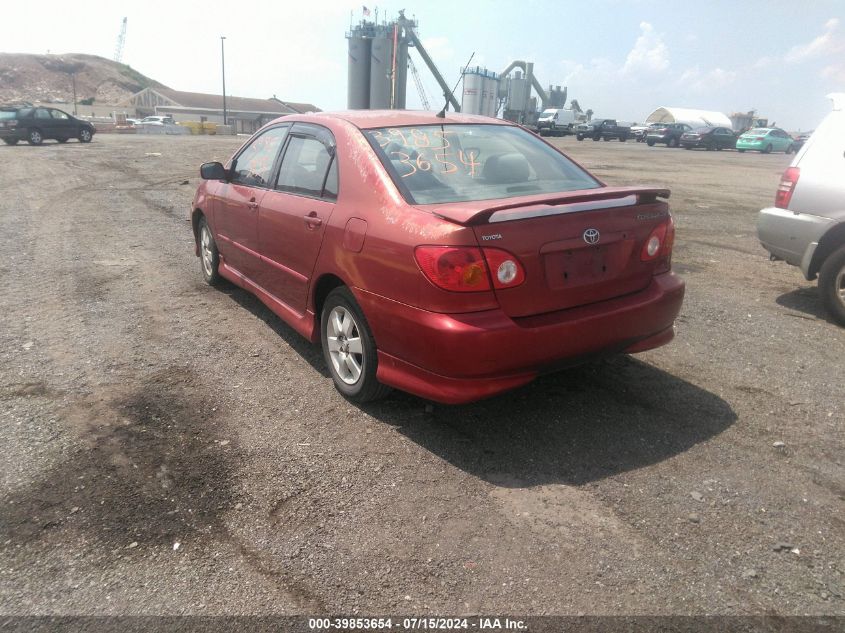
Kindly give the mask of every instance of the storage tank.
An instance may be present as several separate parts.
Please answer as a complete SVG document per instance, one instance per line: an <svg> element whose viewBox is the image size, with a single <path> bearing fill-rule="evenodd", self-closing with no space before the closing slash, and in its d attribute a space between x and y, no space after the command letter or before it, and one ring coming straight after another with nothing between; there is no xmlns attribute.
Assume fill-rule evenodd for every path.
<svg viewBox="0 0 845 633"><path fill-rule="evenodd" d="M371 40L353 32L348 37L349 46L348 61L348 93L347 108L352 109L368 109L370 105L370 59L371 53L370 46Z"/></svg>
<svg viewBox="0 0 845 633"><path fill-rule="evenodd" d="M484 114L484 107L485 77L475 70L464 72L463 79L463 91L461 109L462 113L473 114Z"/></svg>
<svg viewBox="0 0 845 633"><path fill-rule="evenodd" d="M381 28L376 32L371 44L369 95L369 109L390 109L391 93L392 45L392 29Z"/></svg>
<svg viewBox="0 0 845 633"><path fill-rule="evenodd" d="M509 88L507 102L507 109L522 111L526 106L529 88L526 79L520 71L516 71L514 76L509 80Z"/></svg>
<svg viewBox="0 0 845 633"><path fill-rule="evenodd" d="M485 79L485 89L483 114L490 117L495 117L497 112L498 98L498 86L499 82L494 73L490 73Z"/></svg>
<svg viewBox="0 0 845 633"><path fill-rule="evenodd" d="M397 40L398 42L398 47L396 59L396 91L394 108L398 109L406 109L406 97L408 65L408 49L407 40L400 36Z"/></svg>

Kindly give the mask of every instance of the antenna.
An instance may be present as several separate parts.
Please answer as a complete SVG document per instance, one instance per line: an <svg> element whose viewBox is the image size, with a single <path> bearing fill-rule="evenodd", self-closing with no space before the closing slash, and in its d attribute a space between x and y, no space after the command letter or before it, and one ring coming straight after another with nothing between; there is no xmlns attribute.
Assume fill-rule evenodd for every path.
<svg viewBox="0 0 845 633"><path fill-rule="evenodd" d="M475 52L473 52L465 66L463 68L460 76L454 87L452 89L450 94L454 95L454 92L458 85L461 81L469 65L474 57ZM436 117L441 118L445 118L445 114L449 104L449 95L445 95L446 97L446 101L442 110L436 114Z"/></svg>

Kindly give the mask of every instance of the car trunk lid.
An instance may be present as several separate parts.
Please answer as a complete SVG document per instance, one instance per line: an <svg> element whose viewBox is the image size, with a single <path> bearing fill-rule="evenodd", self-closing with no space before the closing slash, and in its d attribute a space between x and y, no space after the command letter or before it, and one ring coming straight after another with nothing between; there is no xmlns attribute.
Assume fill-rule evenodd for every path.
<svg viewBox="0 0 845 633"><path fill-rule="evenodd" d="M517 257L525 272L525 281L517 287L495 289L497 300L505 313L514 318L525 317L597 302L639 291L648 285L654 273L655 261L641 261L642 248L654 229L669 219L668 205L657 198L669 198L667 189L636 187L603 187L593 190L572 192L506 204L462 203L440 206L430 211L437 215L472 227L479 245L506 250Z"/></svg>

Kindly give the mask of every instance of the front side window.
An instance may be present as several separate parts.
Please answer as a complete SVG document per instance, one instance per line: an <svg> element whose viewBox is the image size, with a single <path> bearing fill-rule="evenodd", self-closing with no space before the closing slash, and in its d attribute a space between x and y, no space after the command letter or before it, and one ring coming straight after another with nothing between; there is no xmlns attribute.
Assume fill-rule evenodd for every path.
<svg viewBox="0 0 845 633"><path fill-rule="evenodd" d="M328 169L332 162L332 157L324 143L315 138L303 136L292 136L289 142L282 161L276 186L277 190L303 195L318 197L322 195Z"/></svg>
<svg viewBox="0 0 845 633"><path fill-rule="evenodd" d="M365 134L403 195L409 203L426 204L509 198L527 195L600 188L601 184L581 168L530 133L516 126L447 124L364 130Z"/></svg>
<svg viewBox="0 0 845 633"><path fill-rule="evenodd" d="M51 113L53 118L56 119L63 120L67 120L69 119L69 115L59 110L52 110Z"/></svg>
<svg viewBox="0 0 845 633"><path fill-rule="evenodd" d="M288 126L269 129L253 140L238 156L235 160L232 181L239 184L257 187L268 187L275 160L288 131Z"/></svg>

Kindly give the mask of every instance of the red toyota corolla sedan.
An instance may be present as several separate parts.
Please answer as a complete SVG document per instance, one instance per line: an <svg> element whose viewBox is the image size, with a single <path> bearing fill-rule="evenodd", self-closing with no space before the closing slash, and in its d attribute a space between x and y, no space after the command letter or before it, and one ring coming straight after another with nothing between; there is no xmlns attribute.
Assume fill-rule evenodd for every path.
<svg viewBox="0 0 845 633"><path fill-rule="evenodd" d="M684 293L684 282L670 271L674 229L667 202L669 190L645 187L608 187L543 140L515 124L479 116L398 111L358 111L281 117L258 131L227 164L206 163L190 215L205 281L215 285L222 277L253 293L278 316L312 342L320 341L333 382L345 397L360 402L378 399L393 387L442 403L466 403L526 384L540 374L604 355L644 351L670 342Z"/></svg>

